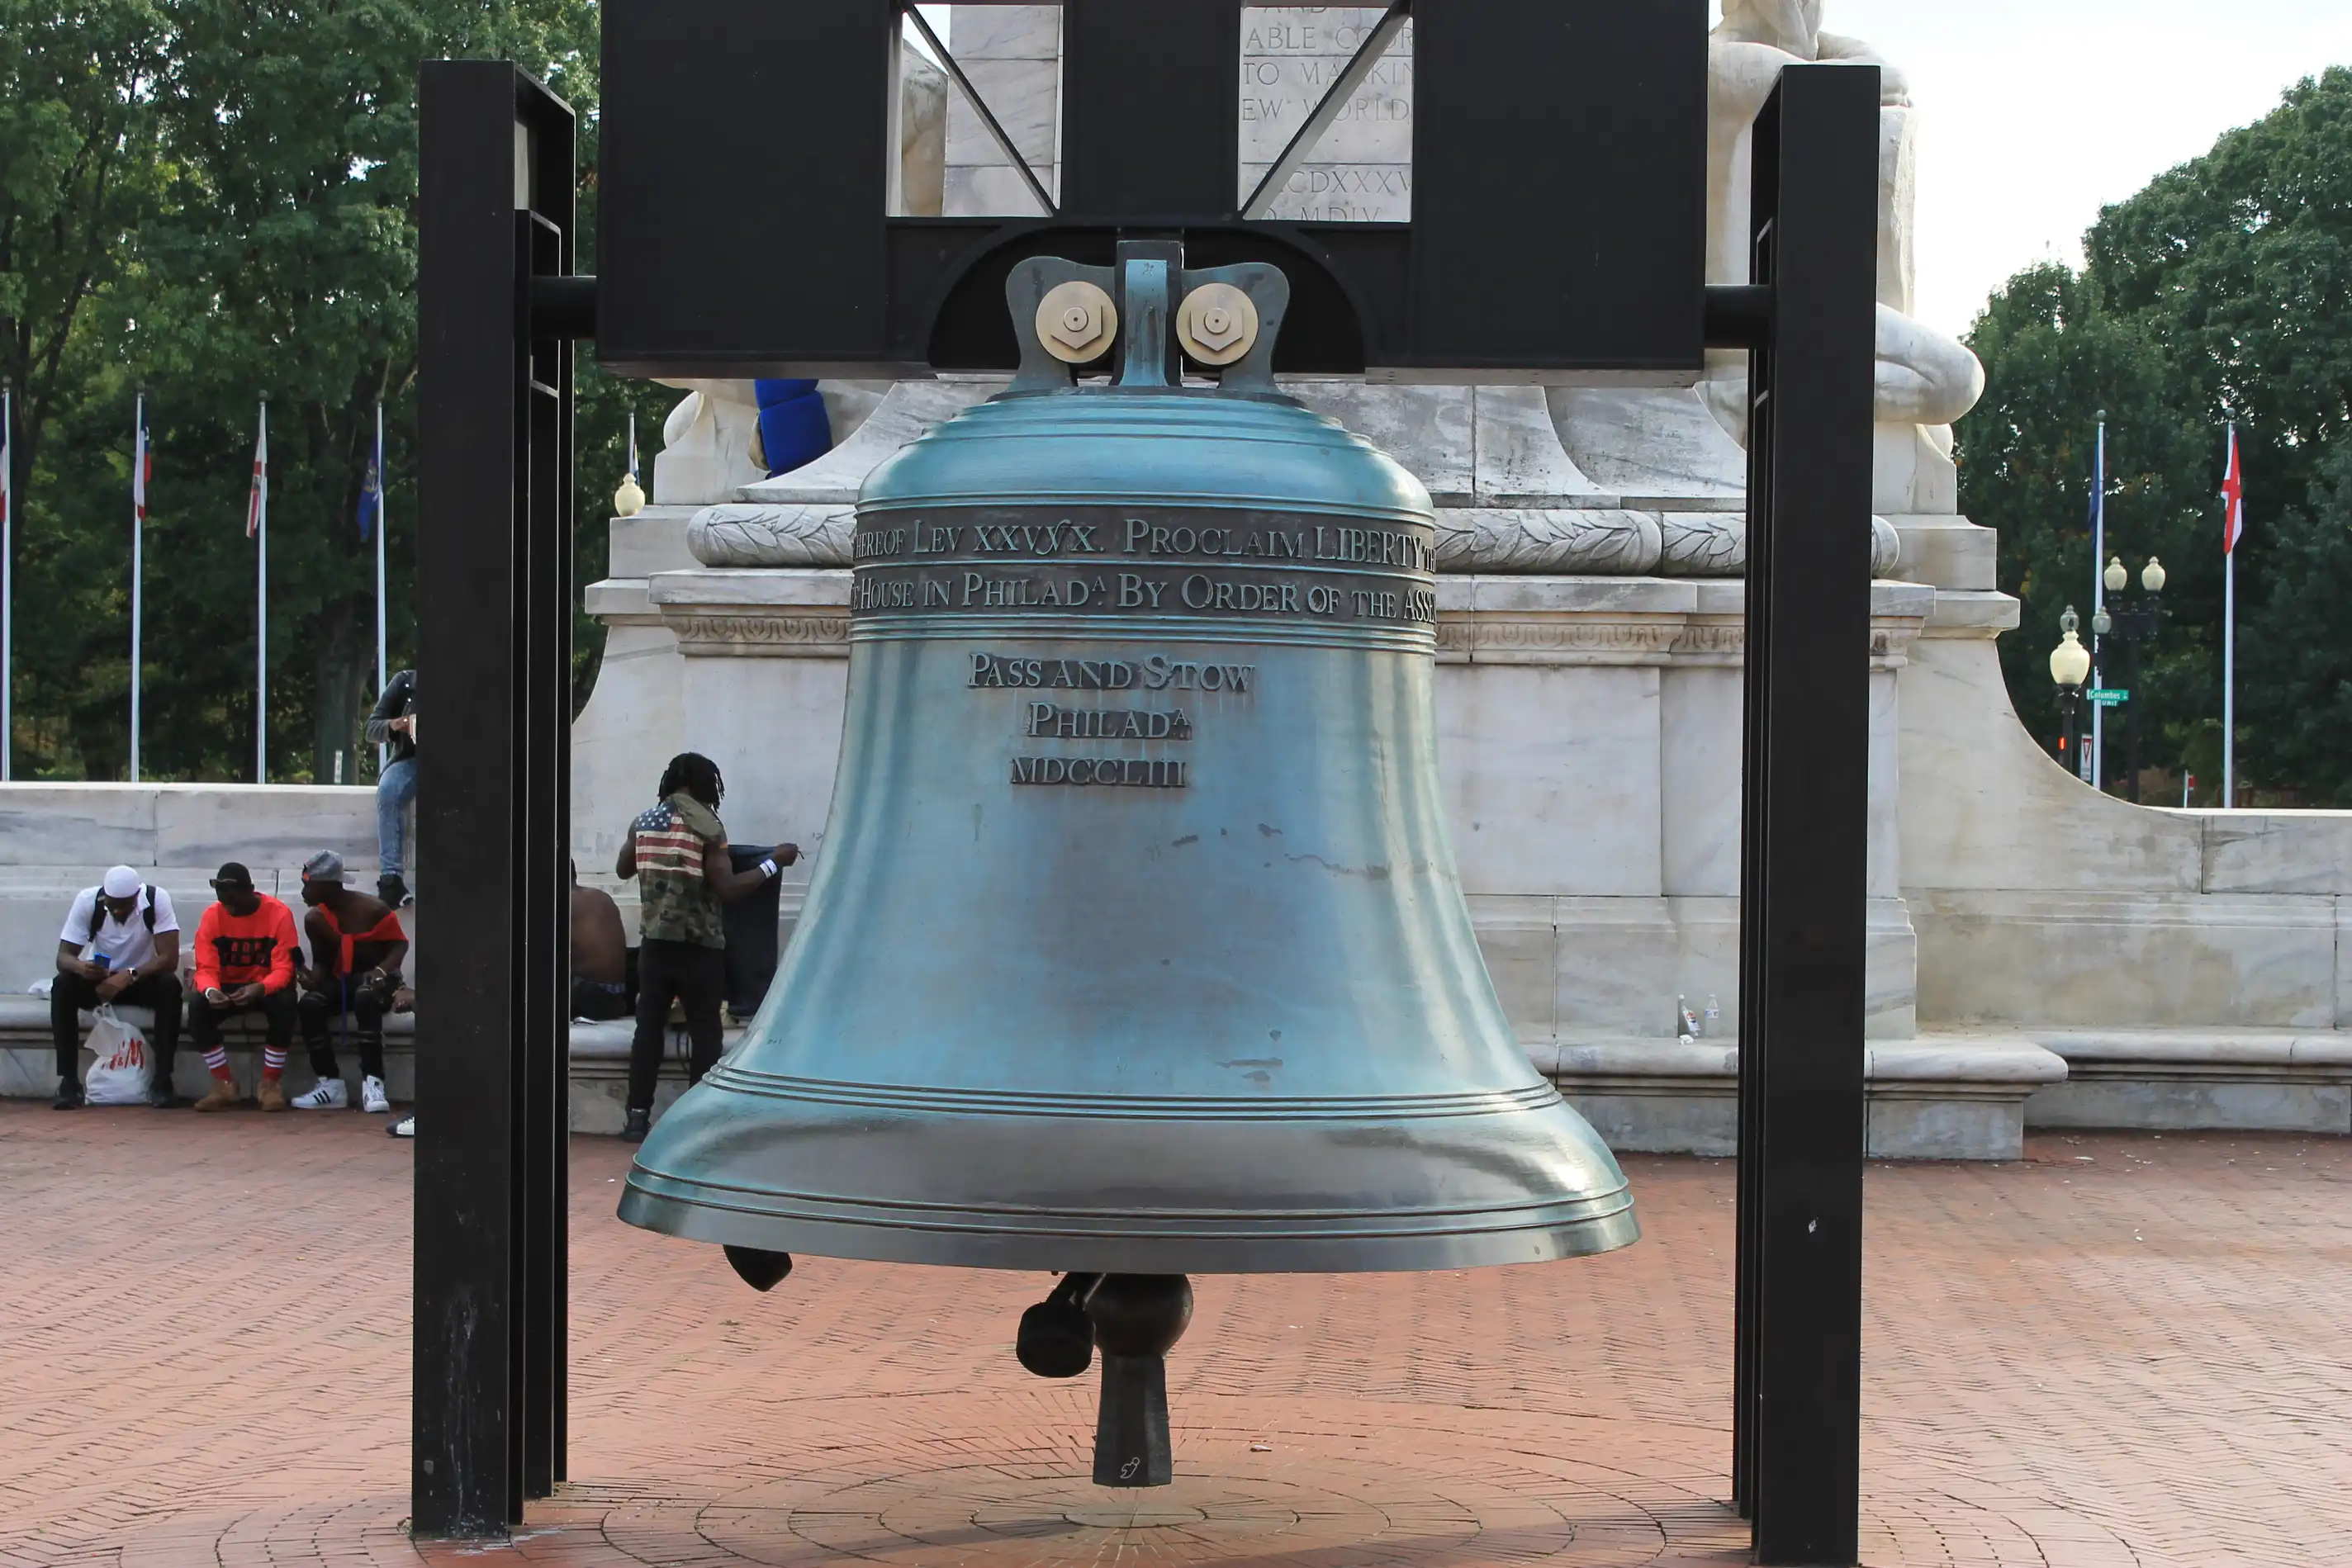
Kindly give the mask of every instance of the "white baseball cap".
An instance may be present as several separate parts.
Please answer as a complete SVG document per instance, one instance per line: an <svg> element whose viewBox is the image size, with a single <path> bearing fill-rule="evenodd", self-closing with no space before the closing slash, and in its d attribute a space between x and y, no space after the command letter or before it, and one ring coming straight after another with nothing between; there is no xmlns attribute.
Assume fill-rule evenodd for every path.
<svg viewBox="0 0 2352 1568"><path fill-rule="evenodd" d="M141 875L132 868L126 865L117 865L107 871L101 887L106 897L113 899L132 898L140 892L143 884Z"/></svg>

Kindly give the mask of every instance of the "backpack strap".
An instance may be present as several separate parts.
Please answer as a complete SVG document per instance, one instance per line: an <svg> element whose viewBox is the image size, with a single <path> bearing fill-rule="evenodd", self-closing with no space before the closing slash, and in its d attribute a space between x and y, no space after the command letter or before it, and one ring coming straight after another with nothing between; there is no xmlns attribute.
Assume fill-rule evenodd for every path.
<svg viewBox="0 0 2352 1568"><path fill-rule="evenodd" d="M105 917L105 897L102 885L92 890L93 903L89 922L80 945L87 946L93 943ZM143 918L148 931L152 936L156 920L154 884L144 883Z"/></svg>

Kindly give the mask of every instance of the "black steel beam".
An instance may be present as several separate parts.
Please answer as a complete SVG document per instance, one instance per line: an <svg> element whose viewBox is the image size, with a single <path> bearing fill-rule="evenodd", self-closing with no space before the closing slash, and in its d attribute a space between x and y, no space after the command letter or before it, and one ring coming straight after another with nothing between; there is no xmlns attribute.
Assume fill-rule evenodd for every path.
<svg viewBox="0 0 2352 1568"><path fill-rule="evenodd" d="M1752 282L1769 293L1738 301L1766 308L1760 347L1751 351L1743 802L1739 1149L1735 1412L1735 1491L1754 1529L1755 1561L1767 1564L1850 1564L1857 1561L1863 1184L1865 1136L1864 1017L1868 772L1868 677L1878 70L1841 65L1789 68L1755 124L1752 207Z"/></svg>
<svg viewBox="0 0 2352 1568"><path fill-rule="evenodd" d="M568 272L572 260L575 131L571 109L505 62L433 62L421 75L419 687L450 694L420 752L419 836L435 865L436 939L418 950L418 990L429 1020L429 1049L419 1053L415 1226L412 1515L419 1537L499 1537L562 1473L564 1375L564 1184L568 748L571 572L571 346L530 336L531 277Z"/></svg>

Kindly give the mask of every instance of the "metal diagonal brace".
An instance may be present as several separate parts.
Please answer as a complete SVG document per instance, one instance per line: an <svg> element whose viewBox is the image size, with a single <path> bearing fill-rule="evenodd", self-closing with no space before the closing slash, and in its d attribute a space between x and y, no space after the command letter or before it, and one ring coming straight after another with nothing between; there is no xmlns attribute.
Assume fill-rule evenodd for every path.
<svg viewBox="0 0 2352 1568"><path fill-rule="evenodd" d="M902 14L915 25L959 89L963 93L1003 152L1020 173L1045 216L1058 216L1060 210L975 88L915 5L901 5Z"/></svg>
<svg viewBox="0 0 2352 1568"><path fill-rule="evenodd" d="M1247 219L1270 217L1273 198L1334 121L1345 103L1363 83L1411 16L1410 0L1394 0L1276 160L1242 207L1239 216Z"/></svg>

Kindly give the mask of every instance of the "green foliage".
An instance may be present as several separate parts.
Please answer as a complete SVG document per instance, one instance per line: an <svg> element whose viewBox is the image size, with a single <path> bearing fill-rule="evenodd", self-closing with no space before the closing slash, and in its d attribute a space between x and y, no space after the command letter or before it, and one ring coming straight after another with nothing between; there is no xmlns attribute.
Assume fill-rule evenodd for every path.
<svg viewBox="0 0 2352 1568"><path fill-rule="evenodd" d="M157 456L146 535L143 774L155 778L250 777L256 553L242 530L257 402L270 400L270 768L279 779L361 773L357 730L375 681L373 547L360 540L355 516L379 399L386 411L390 663L413 662L416 62L430 57L513 57L583 110L583 229L593 235L596 15L592 0L105 0L69 10L1 0L0 373L25 390L16 429L22 514L16 615L18 776L121 777L127 759L129 468L133 396L144 390ZM626 406L672 401L583 371L578 427L583 568L599 572ZM583 666L592 669L599 629L584 622Z"/></svg>
<svg viewBox="0 0 2352 1568"><path fill-rule="evenodd" d="M2248 537L2240 549L2240 778L2314 804L2352 804L2352 769L2322 762L2304 718L2334 702L2326 636L2294 654L2281 651L2285 616L2326 552L2317 517L2289 511L2307 493L2315 515L2326 512L2316 481L2352 415L2352 70L2335 68L2288 91L2279 110L2105 212L2086 237L2084 272L2047 264L2017 275L1990 302L1969 338L1988 370L1987 395L1957 431L1964 511L2001 533L2001 586L2023 601L2022 625L2000 645L2011 696L2031 728L2053 735L2057 719L2045 661L2066 603L2089 616L2093 575L2087 517L2097 413L2108 416L2107 549L2137 574L2149 554L2165 561L2167 624L2134 690L2146 765L2193 771L2209 791L2219 785L2222 591L2220 501L2227 421L2237 419L2248 485ZM2254 681L2251 648L2268 643L2265 679ZM2118 685L2120 649L2105 672Z"/></svg>
<svg viewBox="0 0 2352 1568"><path fill-rule="evenodd" d="M2244 616L2252 597L2241 580L2241 612L2256 634L2241 638L2238 664L2240 712L2255 716L2248 727L2263 737L2262 756L2273 776L2295 779L2304 797L2316 802L2352 803L2352 637L2346 634L2345 608L2352 603L2352 441L2332 444L2308 495L2308 507L2287 509L2273 527L2266 583L2255 616Z"/></svg>

